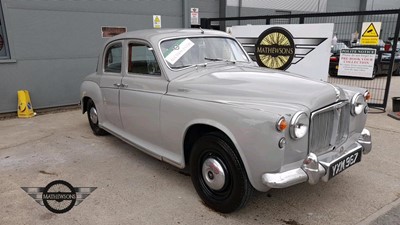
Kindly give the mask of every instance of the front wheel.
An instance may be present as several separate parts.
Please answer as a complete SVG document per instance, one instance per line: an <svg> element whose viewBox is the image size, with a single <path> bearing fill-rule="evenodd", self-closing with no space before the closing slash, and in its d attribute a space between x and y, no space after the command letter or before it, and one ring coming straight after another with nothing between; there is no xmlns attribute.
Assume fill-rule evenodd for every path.
<svg viewBox="0 0 400 225"><path fill-rule="evenodd" d="M334 68L330 68L328 71L328 74L333 77L337 77L338 75L338 70Z"/></svg>
<svg viewBox="0 0 400 225"><path fill-rule="evenodd" d="M87 111L88 119L90 126L92 130L95 135L103 135L107 134L107 132L99 127L98 114L97 110L94 103L90 98L87 103Z"/></svg>
<svg viewBox="0 0 400 225"><path fill-rule="evenodd" d="M198 139L194 145L191 153L190 160L191 178L194 186L198 194L206 205L216 211L224 213L229 213L241 208L246 204L252 193L253 188L248 179L245 169L240 160L235 152L235 148L231 141L223 135L219 133L210 133Z"/></svg>

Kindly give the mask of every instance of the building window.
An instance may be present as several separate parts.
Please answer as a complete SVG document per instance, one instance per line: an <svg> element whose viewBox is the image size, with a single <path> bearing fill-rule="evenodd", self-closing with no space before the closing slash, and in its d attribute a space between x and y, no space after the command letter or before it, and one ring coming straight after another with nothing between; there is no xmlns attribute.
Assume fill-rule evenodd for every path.
<svg viewBox="0 0 400 225"><path fill-rule="evenodd" d="M1 2L1 0L0 1L0 60L5 59L10 59L10 56L9 51L7 38L6 34L6 30L4 21L3 10Z"/></svg>

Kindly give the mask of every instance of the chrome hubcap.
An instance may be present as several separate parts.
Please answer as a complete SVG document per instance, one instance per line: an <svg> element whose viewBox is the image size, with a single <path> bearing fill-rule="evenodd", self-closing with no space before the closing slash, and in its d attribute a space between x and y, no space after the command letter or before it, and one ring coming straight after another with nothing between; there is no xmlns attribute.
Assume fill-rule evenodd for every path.
<svg viewBox="0 0 400 225"><path fill-rule="evenodd" d="M89 114L90 112L90 120L93 122L91 123L97 124L98 120L97 110L93 107L91 108Z"/></svg>
<svg viewBox="0 0 400 225"><path fill-rule="evenodd" d="M213 190L220 190L224 187L226 179L225 174L225 172L223 168L224 165L220 163L220 162L213 158L209 158L204 161L204 162L202 166L202 175L205 182L207 186Z"/></svg>

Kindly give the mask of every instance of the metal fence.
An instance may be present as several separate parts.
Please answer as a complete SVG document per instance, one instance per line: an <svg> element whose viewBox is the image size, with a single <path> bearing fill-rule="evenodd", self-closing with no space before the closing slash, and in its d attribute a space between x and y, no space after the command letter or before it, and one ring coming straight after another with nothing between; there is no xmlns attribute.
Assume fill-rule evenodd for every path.
<svg viewBox="0 0 400 225"><path fill-rule="evenodd" d="M380 33L380 44L377 46L368 46L377 49L377 58L374 63L379 65L379 69L374 70L376 77L370 80L357 78L353 78L341 76L329 76L328 81L332 83L351 86L362 87L371 91L373 97L369 103L370 107L380 108L385 110L387 105L392 73L399 74L399 62L395 60L396 49L398 48L397 41L399 37L400 19L400 8L393 10L366 11L358 12L344 12L326 13L304 14L261 16L232 17L220 18L203 18L201 21L201 27L210 29L217 27L223 31L228 27L239 25L268 25L293 24L334 23L334 32L339 42L343 42L350 47L350 41L352 34L356 32L361 33L362 25L363 22L382 22ZM384 48L384 42L392 39L392 48L389 50ZM390 58L386 56L386 61L383 60L382 55L390 54Z"/></svg>

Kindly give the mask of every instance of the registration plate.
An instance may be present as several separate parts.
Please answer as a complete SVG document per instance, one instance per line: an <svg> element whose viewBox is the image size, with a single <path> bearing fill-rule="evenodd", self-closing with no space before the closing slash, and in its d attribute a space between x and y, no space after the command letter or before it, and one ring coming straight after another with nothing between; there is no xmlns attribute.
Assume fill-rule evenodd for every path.
<svg viewBox="0 0 400 225"><path fill-rule="evenodd" d="M357 163L361 161L361 153L362 155L361 148L360 150L344 156L332 164L329 168L329 179L333 178L334 177L348 168Z"/></svg>

